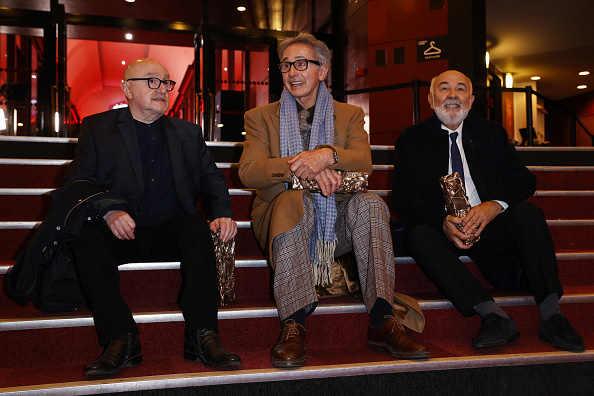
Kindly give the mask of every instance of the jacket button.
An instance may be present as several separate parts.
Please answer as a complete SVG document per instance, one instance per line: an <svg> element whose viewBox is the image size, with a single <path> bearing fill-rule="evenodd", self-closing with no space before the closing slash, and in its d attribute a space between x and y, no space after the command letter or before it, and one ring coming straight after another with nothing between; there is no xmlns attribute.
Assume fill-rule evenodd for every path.
<svg viewBox="0 0 594 396"><path fill-rule="evenodd" d="M60 228L62 227L58 226L57 225L56 230L60 231L62 229Z"/></svg>

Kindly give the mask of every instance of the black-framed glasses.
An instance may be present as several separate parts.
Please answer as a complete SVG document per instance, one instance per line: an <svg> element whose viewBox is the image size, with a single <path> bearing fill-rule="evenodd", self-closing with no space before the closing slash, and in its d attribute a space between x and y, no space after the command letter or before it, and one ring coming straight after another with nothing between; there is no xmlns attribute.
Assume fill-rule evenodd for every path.
<svg viewBox="0 0 594 396"><path fill-rule="evenodd" d="M305 59L299 59L293 62L282 62L278 65L281 72L282 73L286 73L290 71L291 66L292 66L298 71L303 71L307 69L310 62L311 63L320 66L321 62L315 60Z"/></svg>
<svg viewBox="0 0 594 396"><path fill-rule="evenodd" d="M149 77L145 78L130 78L125 81L133 81L146 80L149 88L153 89L157 89L163 84L166 90L171 92L174 88L176 84L176 82L172 80L161 80L158 78L154 78Z"/></svg>

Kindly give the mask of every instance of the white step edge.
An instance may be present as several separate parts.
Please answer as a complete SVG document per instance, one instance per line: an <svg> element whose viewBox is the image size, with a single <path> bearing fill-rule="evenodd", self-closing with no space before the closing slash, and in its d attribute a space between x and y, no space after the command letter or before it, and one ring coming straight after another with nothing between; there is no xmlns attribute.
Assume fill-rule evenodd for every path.
<svg viewBox="0 0 594 396"><path fill-rule="evenodd" d="M63 316L9 319L0 319L0 331L16 331L55 328L89 327L94 325L92 316L88 315L80 317ZM219 320L277 317L279 313L275 307L234 308L231 306L219 308L218 316ZM328 315L362 313L367 313L366 309L362 301L344 304L319 305L312 315ZM184 321L181 311L176 311L142 313L133 315L135 322L144 324L159 323L180 322ZM526 306L535 305L534 298L527 295L519 296L493 297L500 306ZM426 300L418 299L419 305L423 311L442 309L454 309L453 304L448 300L444 299ZM581 303L594 303L594 294L571 294L567 293L560 300L560 304Z"/></svg>
<svg viewBox="0 0 594 396"><path fill-rule="evenodd" d="M41 223L41 221L0 221L0 230L17 230L34 229L38 227ZM548 227L555 226L594 226L594 219L575 219L571 220L547 220ZM238 228L242 229L246 229L251 227L252 221L236 221Z"/></svg>
<svg viewBox="0 0 594 396"><path fill-rule="evenodd" d="M138 392L161 389L182 388L205 386L278 381L289 381L369 375L475 368L506 367L511 366L581 362L594 360L594 350L587 350L579 354L561 351L520 354L503 354L442 358L431 358L424 360L395 360L349 364L307 366L294 370L283 370L274 368L262 369L223 371L214 371L153 376L104 379L89 381L71 382L9 388L1 388L0 393L13 396L35 396L39 395L50 396L66 396L124 392L129 391Z"/></svg>
<svg viewBox="0 0 594 396"><path fill-rule="evenodd" d="M0 196L30 196L47 195L56 189L53 188L0 188ZM594 196L594 190L537 190L533 196L538 197L564 197L587 196ZM254 195L256 190L247 188L231 188L228 193L232 196L241 196ZM388 196L391 194L391 190L370 190L368 191L373 192L380 196Z"/></svg>
<svg viewBox="0 0 594 396"><path fill-rule="evenodd" d="M118 266L120 271L135 271L158 270L177 270L181 267L179 262L144 262L142 263L129 263ZM235 261L235 268L264 268L268 267L267 260L263 259L239 259ZM558 261L588 260L594 260L594 252L588 252L586 253L557 253L556 256ZM416 262L410 257L395 257L394 261L396 265L409 264L413 264ZM13 265L0 265L0 275L6 274ZM469 256L461 256L460 258L462 262L472 262Z"/></svg>

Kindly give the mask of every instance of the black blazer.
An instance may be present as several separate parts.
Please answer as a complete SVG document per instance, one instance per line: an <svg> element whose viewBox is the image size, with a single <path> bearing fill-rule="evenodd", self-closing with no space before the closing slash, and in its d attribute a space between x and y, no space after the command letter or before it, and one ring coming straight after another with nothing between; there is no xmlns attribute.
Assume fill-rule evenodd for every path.
<svg viewBox="0 0 594 396"><path fill-rule="evenodd" d="M128 107L105 112L86 117L82 120L80 137L76 148L74 161L70 165L69 170L65 180L67 184L80 179L89 180L98 187L121 193L129 200L133 208L139 208L144 190L142 167L134 121ZM232 217L231 202L224 176L216 166L203 139L201 128L196 124L163 115L163 122L171 161L175 190L181 206L187 214L198 214L197 203L202 196L207 215L211 220L221 217Z"/></svg>
<svg viewBox="0 0 594 396"><path fill-rule="evenodd" d="M443 220L447 215L445 204L438 179L448 173L449 157L448 133L441 129L441 123L435 114L420 124L408 128L400 135L395 144L395 157L392 201L394 209L402 219L413 223L430 225L441 231ZM470 172L482 202L490 200L502 200L511 206L532 196L536 188L536 177L521 162L514 148L509 142L505 129L493 122L484 120L471 109L463 124L463 145Z"/></svg>

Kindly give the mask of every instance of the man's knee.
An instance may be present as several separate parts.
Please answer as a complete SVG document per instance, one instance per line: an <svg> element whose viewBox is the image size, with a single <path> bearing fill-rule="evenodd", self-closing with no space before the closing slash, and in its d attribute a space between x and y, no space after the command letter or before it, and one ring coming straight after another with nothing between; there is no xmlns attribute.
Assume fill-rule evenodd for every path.
<svg viewBox="0 0 594 396"><path fill-rule="evenodd" d="M523 201L509 208L510 214L514 219L519 226L524 225L531 227L537 224L542 224L546 222L544 212L541 208L534 204L526 201Z"/></svg>
<svg viewBox="0 0 594 396"><path fill-rule="evenodd" d="M421 253L429 249L430 249L442 240L445 236L429 225L419 224L421 225L416 225L409 230L407 237L407 246L409 251L413 256Z"/></svg>
<svg viewBox="0 0 594 396"><path fill-rule="evenodd" d="M371 192L364 193L358 193L352 196L349 202L349 207L354 208L357 213L369 213L370 215L374 215L377 213L382 213L389 216L389 210L386 204L383 199L376 194Z"/></svg>

